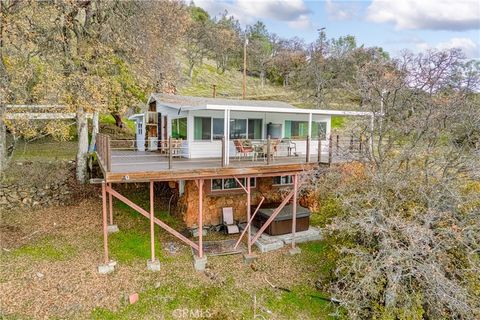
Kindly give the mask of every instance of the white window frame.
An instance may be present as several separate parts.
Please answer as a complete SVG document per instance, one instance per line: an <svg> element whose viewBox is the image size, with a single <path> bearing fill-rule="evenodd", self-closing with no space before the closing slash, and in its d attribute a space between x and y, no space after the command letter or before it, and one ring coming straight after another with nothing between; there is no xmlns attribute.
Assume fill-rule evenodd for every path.
<svg viewBox="0 0 480 320"><path fill-rule="evenodd" d="M225 180L231 179L235 179L233 178L223 178L219 179L211 179L211 181L210 190L213 192L217 192L235 190L239 190L243 188L239 186L238 188L229 188L225 189L224 187L225 183ZM222 180L221 186L223 187L220 189L214 189L213 186L213 181L216 180ZM251 184L250 188L256 188L257 183L256 178L251 178L253 180L252 186ZM239 180L243 179L244 178L239 178Z"/></svg>
<svg viewBox="0 0 480 320"><path fill-rule="evenodd" d="M213 139L213 120L216 119L221 119L225 122L225 119L220 117L208 116L195 115L194 117L193 115L193 126L195 126L195 119L196 117L203 118L210 118L211 122L211 123L210 133L211 139L200 140L193 138L193 141L197 141L199 142L204 141L208 141L212 142L215 141L219 141L219 139ZM248 125L249 120L261 120L262 122L262 130L261 134L262 138L260 139L264 139L264 119L260 118L232 118L229 120L245 120L246 122L246 139L250 139L248 137L249 127L249 123ZM230 131L229 133L229 140L234 140L234 138L230 138ZM194 133L195 132L195 128L193 128ZM225 136L225 131L224 134ZM188 133L187 136L188 138Z"/></svg>
<svg viewBox="0 0 480 320"><path fill-rule="evenodd" d="M284 186L293 185L293 176L291 175L285 175L283 176L278 176L272 177L272 185L275 186ZM291 177L288 179L292 182L284 183L282 182L282 178L284 178L285 177ZM275 183L275 179L278 178L280 178L280 183Z"/></svg>

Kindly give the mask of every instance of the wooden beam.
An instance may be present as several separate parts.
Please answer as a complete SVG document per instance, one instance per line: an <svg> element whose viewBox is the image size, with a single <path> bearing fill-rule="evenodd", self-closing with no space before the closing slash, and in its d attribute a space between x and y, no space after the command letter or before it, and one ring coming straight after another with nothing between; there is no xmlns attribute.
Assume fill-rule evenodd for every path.
<svg viewBox="0 0 480 320"><path fill-rule="evenodd" d="M106 182L148 182L151 180L160 181L183 180L195 180L200 178L209 179L232 177L236 176L237 178L250 176L255 177L268 177L282 175L288 175L313 170L318 168L320 164L312 162L307 164L305 163L280 165L282 164L242 168L227 167L223 168L195 169L188 169L136 172L106 172Z"/></svg>
<svg viewBox="0 0 480 320"><path fill-rule="evenodd" d="M106 188L107 192L111 193L114 197L123 202L144 216L149 219L150 217L150 213L144 209L134 203L116 191L111 188L107 186ZM184 236L180 233L157 218L154 218L154 222L165 230L186 243L196 250L198 250L198 245L189 239Z"/></svg>
<svg viewBox="0 0 480 320"><path fill-rule="evenodd" d="M59 120L72 119L76 119L76 113L43 113L37 112L39 113L24 112L26 113L6 113L4 118L8 120ZM86 114L86 118L91 118L94 116L91 114Z"/></svg>

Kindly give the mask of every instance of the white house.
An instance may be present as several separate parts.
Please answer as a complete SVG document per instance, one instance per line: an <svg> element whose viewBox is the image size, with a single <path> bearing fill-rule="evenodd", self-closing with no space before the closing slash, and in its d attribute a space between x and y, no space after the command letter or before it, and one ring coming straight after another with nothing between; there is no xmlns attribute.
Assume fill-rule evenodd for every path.
<svg viewBox="0 0 480 320"><path fill-rule="evenodd" d="M136 121L137 127L136 136L138 150L143 151L145 144L149 150L157 150L163 142L168 141L169 137L181 142L182 147L179 155L188 158L215 158L222 157L223 151L227 165L230 158L236 155L234 139L260 141L269 138L295 145L293 152L297 155L306 154L308 148L311 154L317 154L319 145L321 146L324 153L328 147L328 140L331 130L331 115L348 115L373 116L367 112L310 109L297 108L287 103L276 101L240 100L182 96L153 93L147 101L148 109L145 113L134 115L129 118ZM226 146L222 149L222 137ZM319 137L324 141L318 143ZM306 148L309 140L310 147Z"/></svg>

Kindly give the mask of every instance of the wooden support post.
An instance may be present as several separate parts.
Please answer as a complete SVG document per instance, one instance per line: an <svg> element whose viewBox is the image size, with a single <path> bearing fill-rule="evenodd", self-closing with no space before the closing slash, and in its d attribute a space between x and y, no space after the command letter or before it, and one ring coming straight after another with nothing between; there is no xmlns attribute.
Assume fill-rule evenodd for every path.
<svg viewBox="0 0 480 320"><path fill-rule="evenodd" d="M364 137L360 136L359 141L359 151L361 154L362 150L362 142L363 138Z"/></svg>
<svg viewBox="0 0 480 320"><path fill-rule="evenodd" d="M250 177L246 177L245 182L246 180L247 200L247 221L250 221L251 213L251 179ZM249 225L246 227L248 228L247 235L247 241L248 253L250 256L251 252L251 226Z"/></svg>
<svg viewBox="0 0 480 320"><path fill-rule="evenodd" d="M332 137L330 134L329 138L328 153L328 164L331 165L332 161Z"/></svg>
<svg viewBox="0 0 480 320"><path fill-rule="evenodd" d="M267 138L267 165L270 164L271 148L271 142L270 135L268 135Z"/></svg>
<svg viewBox="0 0 480 320"><path fill-rule="evenodd" d="M107 199L105 182L102 182L102 213L103 227L104 247L104 263L107 264L109 263L108 250L108 237L107 216Z"/></svg>
<svg viewBox="0 0 480 320"><path fill-rule="evenodd" d="M198 248L199 258L203 258L203 186L204 180L199 178L198 182L199 196L199 204L198 211L199 209L198 216L198 233L199 237L198 241Z"/></svg>
<svg viewBox="0 0 480 320"><path fill-rule="evenodd" d="M306 161L307 163L310 162L310 136L307 136L306 143Z"/></svg>
<svg viewBox="0 0 480 320"><path fill-rule="evenodd" d="M350 139L350 151L354 150L353 149L353 143L354 137L353 139L353 134L352 132Z"/></svg>
<svg viewBox="0 0 480 320"><path fill-rule="evenodd" d="M109 212L109 224L112 225L113 225L113 197L109 192L108 194ZM110 183L108 185L111 189L111 183Z"/></svg>
<svg viewBox="0 0 480 320"><path fill-rule="evenodd" d="M225 137L222 137L221 141L222 145L222 151L221 149L222 155L222 157L221 162L222 160L221 166L224 167L226 163L225 158Z"/></svg>
<svg viewBox="0 0 480 320"><path fill-rule="evenodd" d="M184 242L196 250L198 250L198 245L171 227L166 224L158 218L154 218L154 222L162 228ZM113 196L127 205L148 219L150 218L150 214L148 211L137 205L130 200L111 188L108 188L108 192L112 193Z"/></svg>
<svg viewBox="0 0 480 320"><path fill-rule="evenodd" d="M172 140L171 135L168 139L168 168L171 169L172 169Z"/></svg>
<svg viewBox="0 0 480 320"><path fill-rule="evenodd" d="M150 180L150 226L151 246L151 261L154 262L155 260L155 245L154 228L155 224L154 219L154 182Z"/></svg>
<svg viewBox="0 0 480 320"><path fill-rule="evenodd" d="M319 135L318 140L318 156L317 160L320 165L321 162L321 151L322 147L321 138Z"/></svg>
<svg viewBox="0 0 480 320"><path fill-rule="evenodd" d="M298 182L298 175L296 174L292 176L293 180L293 185L294 191L293 196L292 215L292 248L295 248L295 244L296 226L296 220L297 206L297 202Z"/></svg>

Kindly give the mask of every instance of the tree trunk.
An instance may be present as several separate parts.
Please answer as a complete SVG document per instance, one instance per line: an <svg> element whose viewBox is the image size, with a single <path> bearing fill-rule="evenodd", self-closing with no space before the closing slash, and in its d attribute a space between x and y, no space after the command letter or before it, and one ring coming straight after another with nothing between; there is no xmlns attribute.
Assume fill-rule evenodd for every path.
<svg viewBox="0 0 480 320"><path fill-rule="evenodd" d="M189 70L189 76L192 80L193 75L193 71L194 65L193 62L191 65L190 63Z"/></svg>
<svg viewBox="0 0 480 320"><path fill-rule="evenodd" d="M4 171L6 166L6 127L3 118L5 114L6 105L0 105L0 177L2 177Z"/></svg>
<svg viewBox="0 0 480 320"><path fill-rule="evenodd" d="M89 153L93 153L94 151L96 140L96 135L98 134L99 130L99 113L100 112L96 111L93 116L92 123L92 134L89 149Z"/></svg>
<svg viewBox="0 0 480 320"><path fill-rule="evenodd" d="M77 123L78 143L78 147L76 159L76 173L77 181L81 183L86 183L87 179L87 167L88 145L88 127L87 122L86 115L82 107L77 107Z"/></svg>
<svg viewBox="0 0 480 320"><path fill-rule="evenodd" d="M111 113L111 114L115 120L116 124L116 126L120 128L124 128L124 123L120 114L118 113Z"/></svg>
<svg viewBox="0 0 480 320"><path fill-rule="evenodd" d="M262 90L264 89L265 81L265 70L261 70L260 74L261 82L261 86Z"/></svg>

